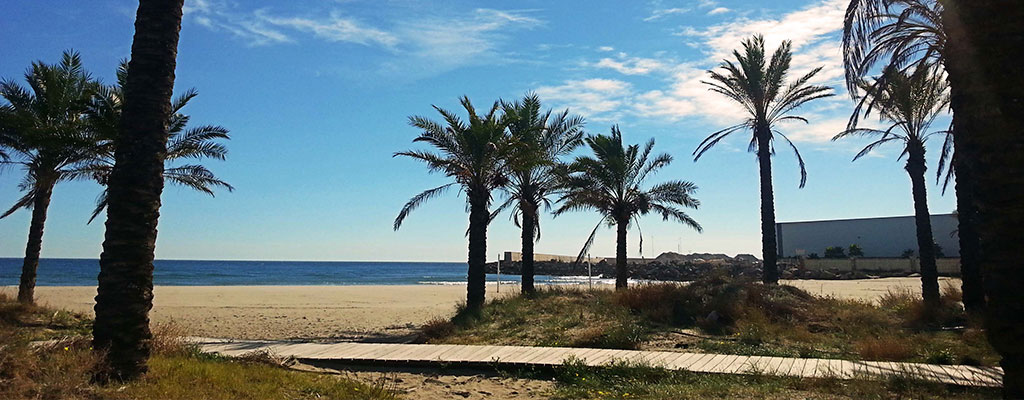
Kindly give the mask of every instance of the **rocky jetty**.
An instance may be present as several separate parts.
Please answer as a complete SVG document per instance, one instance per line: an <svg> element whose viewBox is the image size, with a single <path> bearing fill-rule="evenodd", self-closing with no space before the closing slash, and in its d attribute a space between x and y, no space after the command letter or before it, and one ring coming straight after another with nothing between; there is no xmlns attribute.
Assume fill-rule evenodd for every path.
<svg viewBox="0 0 1024 400"><path fill-rule="evenodd" d="M645 262L632 262L628 265L631 278L636 279L658 281L691 281L717 274L722 274L736 278L748 278L759 280L762 274L761 261L751 254L741 254L733 257L723 254L697 253L684 255L672 252L667 252ZM781 279L815 279L836 280L867 279L885 277L912 276L909 272L817 270L803 269L794 263L780 262L779 266ZM553 261L536 261L535 266L535 275L566 276L587 276L587 263L577 263ZM592 264L592 276L603 278L615 278L615 263L607 260ZM510 262L504 260L501 264L501 274L516 275L521 274L521 262L516 261ZM486 272L492 274L497 272L497 264L493 262L486 265Z"/></svg>

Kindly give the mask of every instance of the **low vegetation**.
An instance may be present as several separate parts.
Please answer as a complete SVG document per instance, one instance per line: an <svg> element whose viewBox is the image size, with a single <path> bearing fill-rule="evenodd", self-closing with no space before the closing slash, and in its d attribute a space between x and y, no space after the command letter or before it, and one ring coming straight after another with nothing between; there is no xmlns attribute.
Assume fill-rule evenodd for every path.
<svg viewBox="0 0 1024 400"><path fill-rule="evenodd" d="M381 384L370 385L335 376L293 371L280 366L267 357L233 360L203 354L177 339L180 333L171 325L155 326L154 355L150 361L150 371L143 379L124 385L96 385L89 381L98 359L91 349L88 334L92 323L86 316L34 306L21 305L0 293L0 399L316 399L320 398L343 399L392 399L396 396ZM52 340L44 344L32 341Z"/></svg>
<svg viewBox="0 0 1024 400"><path fill-rule="evenodd" d="M958 290L946 287L940 310L927 312L919 297L909 292L890 292L877 302L871 302L814 296L794 287L768 285L716 277L687 284L656 284L636 286L623 291L591 290L562 287L545 288L532 297L513 297L495 300L478 312L462 311L452 320L436 320L424 327L423 340L431 343L596 347L605 348L665 350L767 356L920 362L945 364L995 365L999 359L976 324L969 320L958 304Z"/></svg>
<svg viewBox="0 0 1024 400"><path fill-rule="evenodd" d="M844 380L834 378L806 379L761 375L741 375L705 374L680 371L671 371L642 364L627 362L617 362L607 367L597 368L588 367L577 361L570 360L554 371L558 384L553 399L665 399L712 398L839 399L888 399L911 398L978 399L999 397L999 389L983 388L963 388L912 380L896 376L884 381Z"/></svg>

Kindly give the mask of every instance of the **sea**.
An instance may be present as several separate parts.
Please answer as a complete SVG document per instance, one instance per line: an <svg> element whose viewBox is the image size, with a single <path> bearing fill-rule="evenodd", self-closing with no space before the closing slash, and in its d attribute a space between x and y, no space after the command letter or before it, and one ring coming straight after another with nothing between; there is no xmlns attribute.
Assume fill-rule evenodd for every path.
<svg viewBox="0 0 1024 400"><path fill-rule="evenodd" d="M228 261L206 260L155 260L154 284L172 286L269 285L466 285L467 263L435 262L294 261ZM95 259L75 259L45 258L40 260L37 279L37 286L96 286L100 263ZM0 258L0 286L18 285L23 262L22 258ZM534 278L538 284L589 284L588 276L555 276L539 275ZM500 278L501 284L518 284L520 276L503 274ZM498 275L488 273L487 282L494 283L500 279ZM613 280L595 278L592 283L613 283Z"/></svg>

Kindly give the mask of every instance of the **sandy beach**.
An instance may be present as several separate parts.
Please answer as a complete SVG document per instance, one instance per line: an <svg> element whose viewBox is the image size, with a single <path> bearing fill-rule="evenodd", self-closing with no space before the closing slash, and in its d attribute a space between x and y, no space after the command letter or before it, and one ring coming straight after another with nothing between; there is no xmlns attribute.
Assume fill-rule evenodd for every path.
<svg viewBox="0 0 1024 400"><path fill-rule="evenodd" d="M405 285L401 286L159 286L155 288L152 321L156 323L173 322L192 335L214 337L257 339L352 339L401 340L412 334L415 327L436 317L449 317L465 297L465 285ZM804 289L814 294L869 300L874 300L891 289L902 288L920 292L920 278L884 278L886 279L833 281L801 280L783 282ZM92 314L96 287L86 286L36 287L37 303L53 307ZM518 287L502 285L502 296L517 292ZM959 287L959 279L940 277L942 286L949 282ZM12 296L18 291L16 287L4 287L0 290ZM495 288L492 283L488 288L488 298L495 298Z"/></svg>

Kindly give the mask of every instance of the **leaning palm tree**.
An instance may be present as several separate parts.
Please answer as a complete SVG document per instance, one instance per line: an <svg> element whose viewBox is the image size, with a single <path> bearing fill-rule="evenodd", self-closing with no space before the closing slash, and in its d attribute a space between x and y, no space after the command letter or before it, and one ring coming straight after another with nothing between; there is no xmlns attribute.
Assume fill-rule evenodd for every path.
<svg viewBox="0 0 1024 400"><path fill-rule="evenodd" d="M185 129L191 117L182 113L183 108L199 94L196 90L190 89L172 100L172 112L167 125L167 148L163 175L166 182L190 188L211 196L215 195L214 189L221 188L231 191L235 188L215 176L211 171L201 164L191 163L179 164L184 160L225 159L227 155L227 148L217 140L229 140L228 130L222 126L206 125ZM117 84L103 87L97 91L88 113L92 129L112 142L116 140L119 133L119 123L122 109L123 89L128 73L128 62L124 59L117 70ZM103 155L90 162L90 167L95 173L95 177L101 185L105 185L114 164L114 147L109 145ZM97 204L88 222L90 223L106 208L108 193L105 189L97 199Z"/></svg>
<svg viewBox="0 0 1024 400"><path fill-rule="evenodd" d="M627 288L629 274L626 257L627 232L629 225L638 224L639 217L652 212L660 214L664 220L674 220L701 232L702 227L679 207L697 209L701 203L692 197L698 188L691 182L675 180L655 185L649 189L644 189L645 180L652 174L671 163L672 157L666 153L651 157L655 139L648 141L642 151L638 145L623 146L621 132L617 126L612 126L611 135L588 136L585 140L594 156L578 156L568 167L568 174L564 174L565 193L558 199L560 205L555 211L556 216L570 211L593 210L601 214L601 220L592 232L580 254L584 254L592 243L598 228L604 223L617 228L616 268L616 289Z"/></svg>
<svg viewBox="0 0 1024 400"><path fill-rule="evenodd" d="M96 84L84 69L79 54L67 50L59 64L51 65L40 62L33 63L25 77L29 85L29 90L12 80L0 82L0 95L7 103L0 106L0 130L3 136L0 140L9 153L0 163L20 166L26 174L18 188L25 193L0 218L4 218L23 208L33 210L19 288L18 300L24 303L32 303L46 217L54 187L62 181L93 178L92 172L86 162L95 157L100 150L100 141L86 125L84 115L88 102Z"/></svg>
<svg viewBox="0 0 1024 400"><path fill-rule="evenodd" d="M486 114L480 115L467 97L462 97L461 104L468 114L468 124L453 112L434 106L444 119L445 125L425 117L413 116L409 118L410 125L423 131L413 142L425 142L438 152L414 150L398 152L394 155L408 157L424 162L431 172L442 172L454 181L425 191L415 196L406 203L394 221L393 228L397 231L407 216L426 201L444 193L453 186L458 186L466 195L469 214L469 225L467 307L471 310L477 310L484 304L485 296L486 233L491 217L489 209L492 198L492 191L506 184L505 156L508 146L508 138L502 118L498 114L500 104L496 101Z"/></svg>
<svg viewBox="0 0 1024 400"><path fill-rule="evenodd" d="M807 83L822 69L818 67L786 85L792 57L790 41L784 41L770 59L766 61L763 36L757 35L743 41L744 52L733 51L736 63L726 60L720 66L721 72L709 71L712 80L702 82L710 86L710 90L725 95L742 106L747 118L743 122L715 132L701 142L693 153L695 161L722 140L733 133L748 130L753 133L747 151L756 151L760 173L763 282L767 284L776 284L779 277L777 266L777 246L771 160L774 150L774 140L776 136L782 138L794 152L799 163L801 178L799 187L803 188L806 182L806 171L803 159L795 146L778 128L779 122L796 121L808 122L806 118L791 114L795 109L808 102L833 95L831 88Z"/></svg>
<svg viewBox="0 0 1024 400"><path fill-rule="evenodd" d="M945 71L950 61L947 19L957 24L957 18L949 16L942 2L934 0L850 0L844 22L843 47L847 83L851 96L857 97L860 91L859 84L876 68L893 68L908 72L923 67ZM936 179L942 181L944 192L955 174L960 178L956 180L956 190L961 273L964 305L968 311L977 312L984 309L986 301L983 289L983 275L978 265L979 247L976 219L977 210L974 204L971 186L974 181L971 163L963 162L964 158L957 155L964 142L973 115L965 112L954 112L950 129L939 157ZM961 85L951 85L951 92L957 99L958 88L972 83L960 77ZM882 85L886 83L883 76L873 81L872 85ZM952 101L951 108L956 110L962 102Z"/></svg>
<svg viewBox="0 0 1024 400"><path fill-rule="evenodd" d="M183 0L140 0L137 14L128 75L124 87L124 101L115 148L115 163L108 179L107 217L105 237L100 262L93 331L93 347L102 357L94 376L98 381L119 380L134 380L147 371L152 336L149 325L149 311L152 307L153 289L153 262L162 189L167 136L167 122L172 114L171 101L173 94L177 49L182 17Z"/></svg>
<svg viewBox="0 0 1024 400"><path fill-rule="evenodd" d="M520 101L502 104L512 144L510 151L508 181L504 189L509 197L494 213L511 206L514 223L522 230L522 248L521 289L524 294L535 294L534 277L534 242L540 239L540 206L550 209L551 203L549 197L559 189L560 183L558 171L561 157L566 156L582 143L584 119L579 116L570 116L568 110L555 114L550 110L542 112L540 99L534 94L529 94Z"/></svg>
<svg viewBox="0 0 1024 400"><path fill-rule="evenodd" d="M927 202L925 178L926 167L925 158L925 143L930 136L947 132L929 132L931 123L948 109L949 102L948 87L943 77L935 73L933 68L920 68L908 73L889 67L878 80L885 79L886 85L862 83L861 87L864 92L864 100L859 103L845 131L835 136L833 140L854 136L877 137L854 157L854 161L882 145L893 142L903 144L903 150L900 157L907 156L905 168L911 177L924 303L933 308L938 306L940 296L937 276L935 248ZM886 130L858 127L859 116L862 112L866 118L872 110L878 110L879 118L891 124Z"/></svg>

